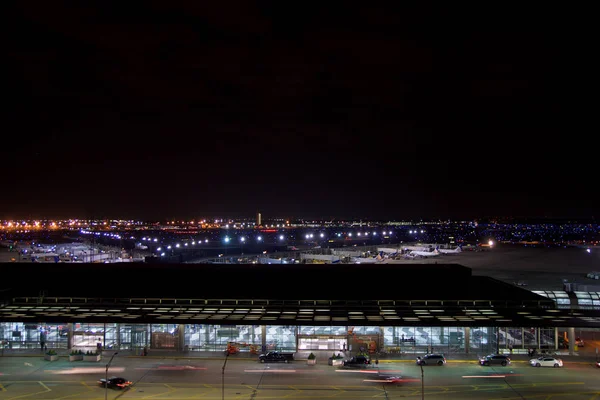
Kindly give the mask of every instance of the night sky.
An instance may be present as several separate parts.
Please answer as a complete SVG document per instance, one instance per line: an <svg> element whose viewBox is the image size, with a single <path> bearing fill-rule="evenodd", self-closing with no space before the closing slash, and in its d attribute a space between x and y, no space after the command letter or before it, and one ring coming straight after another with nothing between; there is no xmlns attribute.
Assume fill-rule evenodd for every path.
<svg viewBox="0 0 600 400"><path fill-rule="evenodd" d="M260 210L264 217L320 217L388 219L472 218L482 216L522 216L587 217L600 214L597 190L599 174L597 128L581 122L594 109L584 100L589 48L550 19L534 10L444 9L428 6L369 7L370 2L313 4L279 2L81 2L41 1L16 3L4 9L9 21L5 45L4 128L0 148L2 179L0 218L133 218L148 219L195 218L203 216L252 216Z"/></svg>

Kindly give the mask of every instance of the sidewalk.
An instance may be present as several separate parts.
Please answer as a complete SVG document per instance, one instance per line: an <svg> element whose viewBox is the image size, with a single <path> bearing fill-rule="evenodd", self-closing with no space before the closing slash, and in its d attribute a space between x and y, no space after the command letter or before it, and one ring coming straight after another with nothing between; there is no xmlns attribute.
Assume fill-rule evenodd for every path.
<svg viewBox="0 0 600 400"><path fill-rule="evenodd" d="M109 358L114 352L118 352L120 357L157 359L192 359L196 358L205 359L220 360L224 359L225 355L223 351L179 351L156 349L150 349L147 356L142 356L139 350L134 351L130 350L104 350L102 353L103 358ZM0 363L3 357L43 357L44 353L39 350L31 349L5 349L0 355ZM371 355L372 359L382 363L411 362L415 362L416 356L421 354L412 354L392 355L385 355L381 356ZM592 363L596 361L596 355L588 353L571 355L567 354L560 354L553 357L561 358L564 362L579 362ZM446 354L447 362L476 362L482 356L488 354L454 354ZM321 351L312 351L316 356L317 360L325 361L334 353L336 354L341 353L344 358L348 359L355 355L355 352L345 351L319 350ZM257 359L258 355L247 352L242 352L228 356L230 360L253 360ZM510 356L513 362L527 362L532 358L525 354L514 354ZM295 360L306 360L311 351L299 351L294 353ZM68 357L70 350L66 349L55 349L60 357ZM538 353L535 357L539 357L543 354Z"/></svg>

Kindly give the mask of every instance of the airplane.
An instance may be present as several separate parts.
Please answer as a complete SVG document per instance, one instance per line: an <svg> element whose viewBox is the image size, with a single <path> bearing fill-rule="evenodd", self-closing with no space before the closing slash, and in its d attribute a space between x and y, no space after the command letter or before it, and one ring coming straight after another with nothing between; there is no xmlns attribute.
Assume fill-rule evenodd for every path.
<svg viewBox="0 0 600 400"><path fill-rule="evenodd" d="M454 249L436 249L442 254L457 254L462 252L462 246L458 246Z"/></svg>
<svg viewBox="0 0 600 400"><path fill-rule="evenodd" d="M378 247L377 250L379 252L386 254L397 254L399 251L399 249Z"/></svg>
<svg viewBox="0 0 600 400"><path fill-rule="evenodd" d="M354 257L352 258L352 262L358 264L376 263L384 261L383 260L383 258L379 255L376 257Z"/></svg>
<svg viewBox="0 0 600 400"><path fill-rule="evenodd" d="M435 257L440 255L441 254L438 250L437 248L432 251L412 251L409 253L409 257L414 257L416 256L424 258Z"/></svg>
<svg viewBox="0 0 600 400"><path fill-rule="evenodd" d="M433 247L434 249L434 245L428 244L424 244L426 245L416 246L403 246L402 248L403 250L416 251L430 251Z"/></svg>

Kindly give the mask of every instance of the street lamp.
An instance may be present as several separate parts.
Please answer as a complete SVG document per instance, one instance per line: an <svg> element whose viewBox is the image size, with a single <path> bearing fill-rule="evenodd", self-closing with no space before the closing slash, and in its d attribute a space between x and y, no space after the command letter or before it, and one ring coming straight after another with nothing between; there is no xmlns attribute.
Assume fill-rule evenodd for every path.
<svg viewBox="0 0 600 400"><path fill-rule="evenodd" d="M108 390L107 392L108 386L108 370L111 363L113 359L118 353L119 352L114 352L109 361L106 365L105 374L105 400L107 400L107 396Z"/></svg>
<svg viewBox="0 0 600 400"><path fill-rule="evenodd" d="M226 351L226 354L223 366L222 367L222 399L224 400L225 398L225 370L228 358L228 357L230 353L229 351Z"/></svg>
<svg viewBox="0 0 600 400"><path fill-rule="evenodd" d="M422 391L422 399L424 399L424 375L422 361L419 365L421 370L421 379L422 383L421 387Z"/></svg>

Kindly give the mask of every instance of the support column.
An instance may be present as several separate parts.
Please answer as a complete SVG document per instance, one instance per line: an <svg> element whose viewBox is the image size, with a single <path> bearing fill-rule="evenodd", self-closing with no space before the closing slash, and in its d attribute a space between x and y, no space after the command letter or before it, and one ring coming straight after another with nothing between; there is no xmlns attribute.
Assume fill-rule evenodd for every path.
<svg viewBox="0 0 600 400"><path fill-rule="evenodd" d="M538 350L541 350L541 329L540 327L536 327L536 333L538 346Z"/></svg>
<svg viewBox="0 0 600 400"><path fill-rule="evenodd" d="M569 355L574 355L575 349L575 334L574 329L575 328L572 327L568 328L568 332L569 350Z"/></svg>
<svg viewBox="0 0 600 400"><path fill-rule="evenodd" d="M185 348L185 325L183 324L179 324L178 327L178 345L179 351L183 351Z"/></svg>
<svg viewBox="0 0 600 400"><path fill-rule="evenodd" d="M74 324L72 323L68 323L67 326L67 349L71 350L73 346L73 328Z"/></svg>
<svg viewBox="0 0 600 400"><path fill-rule="evenodd" d="M266 325L261 325L261 353L267 352L266 351L266 346L267 342L266 337L267 330L266 329Z"/></svg>
<svg viewBox="0 0 600 400"><path fill-rule="evenodd" d="M556 326L554 329L554 350L557 351L558 349L558 340L559 338L558 329Z"/></svg>
<svg viewBox="0 0 600 400"><path fill-rule="evenodd" d="M465 350L466 354L469 354L470 350L470 327L464 327L464 336L465 336L464 340L465 346Z"/></svg>
<svg viewBox="0 0 600 400"><path fill-rule="evenodd" d="M115 326L115 334L116 346L119 351L121 348L121 323L116 323Z"/></svg>
<svg viewBox="0 0 600 400"><path fill-rule="evenodd" d="M210 340L210 331L213 327L213 325L207 324L206 325L202 325L204 328L204 337L205 349L214 350L214 343L211 343Z"/></svg>
<svg viewBox="0 0 600 400"><path fill-rule="evenodd" d="M524 348L525 344L525 328L523 327L521 327L521 338L522 348Z"/></svg>

